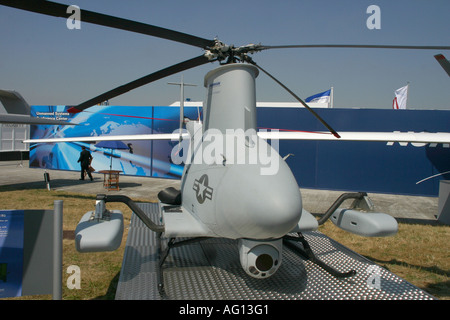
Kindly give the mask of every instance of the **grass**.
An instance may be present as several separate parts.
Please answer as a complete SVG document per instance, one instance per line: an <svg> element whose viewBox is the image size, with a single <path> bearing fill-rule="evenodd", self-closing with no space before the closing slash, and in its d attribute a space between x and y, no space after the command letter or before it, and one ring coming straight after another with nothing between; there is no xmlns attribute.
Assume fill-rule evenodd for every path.
<svg viewBox="0 0 450 320"><path fill-rule="evenodd" d="M14 190L7 187L0 187L0 209L53 209L54 200L63 200L63 236L63 300L71 300L114 299L120 272L131 215L131 211L126 205L119 203L114 203L114 208L123 211L125 229L122 243L119 249L113 252L95 253L80 253L75 249L74 238L74 231L80 219L86 212L94 210L95 196L40 189ZM366 238L348 233L337 228L328 220L319 230L328 236L413 284L441 300L450 300L450 252L449 248L450 238L450 227L399 223L399 233L393 237L379 238ZM72 265L77 265L81 271L81 289L68 289L66 284L71 274L66 273L67 268ZM51 299L51 296L30 296L11 299L25 300L30 299Z"/></svg>
<svg viewBox="0 0 450 320"><path fill-rule="evenodd" d="M95 195L87 195L53 191L49 191L42 189L10 190L6 187L0 187L0 209L36 209L53 210L54 200L63 200L63 300L69 300L114 299L120 272L129 224L132 212L126 205L119 203L114 203L114 209L121 210L124 215L124 223L125 227L122 244L119 249L113 252L93 253L79 253L75 247L74 233L76 226L81 218L86 212L94 210L95 200ZM81 289L69 289L66 284L72 274L65 273L70 265L77 265L81 271ZM13 298L22 300L33 299L53 299L50 295Z"/></svg>

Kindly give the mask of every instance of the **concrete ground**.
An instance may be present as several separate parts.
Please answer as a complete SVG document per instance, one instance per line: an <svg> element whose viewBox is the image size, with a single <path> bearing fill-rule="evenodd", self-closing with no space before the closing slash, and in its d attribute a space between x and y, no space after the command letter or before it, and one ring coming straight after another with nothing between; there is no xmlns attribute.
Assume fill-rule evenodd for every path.
<svg viewBox="0 0 450 320"><path fill-rule="evenodd" d="M47 170L50 176L50 186L52 190L72 192L86 194L122 194L134 199L138 199L150 201L157 201L157 195L160 190L170 186L179 188L180 184L179 180L164 179L128 176L120 176L119 191L107 190L103 187L103 174L93 173L94 181L89 180L79 181L80 173L75 171ZM399 220L406 220L419 223L437 223L438 207L438 197L409 196L368 193L376 212L383 212L391 215ZM1 161L0 166L0 185L19 190L25 187L47 188L44 178L45 169L28 168L28 161ZM339 191L333 191L306 189L301 188L304 208L313 213L324 213L343 192ZM344 206L349 205L352 200L346 200Z"/></svg>

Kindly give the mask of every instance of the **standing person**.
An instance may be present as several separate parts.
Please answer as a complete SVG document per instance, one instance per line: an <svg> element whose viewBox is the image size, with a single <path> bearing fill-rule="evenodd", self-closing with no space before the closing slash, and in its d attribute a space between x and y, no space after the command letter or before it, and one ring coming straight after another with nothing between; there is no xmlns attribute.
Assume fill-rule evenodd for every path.
<svg viewBox="0 0 450 320"><path fill-rule="evenodd" d="M133 152L132 143L128 143L127 145L129 149L129 153L132 154L133 154ZM130 159L130 164L133 165L132 161Z"/></svg>
<svg viewBox="0 0 450 320"><path fill-rule="evenodd" d="M80 180L84 180L85 171L87 173L91 181L93 180L93 178L89 169L90 164L92 159L92 156L88 150L83 146L82 145L82 150L80 154L80 156L77 162L80 162L81 168L81 176Z"/></svg>

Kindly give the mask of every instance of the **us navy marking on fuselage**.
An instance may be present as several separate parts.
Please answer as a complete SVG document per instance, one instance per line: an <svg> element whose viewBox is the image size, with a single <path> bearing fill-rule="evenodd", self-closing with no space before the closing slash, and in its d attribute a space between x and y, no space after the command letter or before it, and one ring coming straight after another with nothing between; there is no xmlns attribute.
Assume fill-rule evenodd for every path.
<svg viewBox="0 0 450 320"><path fill-rule="evenodd" d="M195 179L193 186L193 190L196 191L196 195L197 201L201 204L203 204L206 199L212 200L213 190L213 188L209 187L208 182L209 182L208 175L205 174L200 177L200 179Z"/></svg>

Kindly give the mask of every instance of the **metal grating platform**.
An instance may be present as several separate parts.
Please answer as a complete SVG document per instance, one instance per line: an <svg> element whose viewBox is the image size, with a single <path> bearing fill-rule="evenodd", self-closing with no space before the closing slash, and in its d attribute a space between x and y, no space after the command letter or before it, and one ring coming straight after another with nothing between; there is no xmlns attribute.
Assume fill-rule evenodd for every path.
<svg viewBox="0 0 450 320"><path fill-rule="evenodd" d="M132 218L115 300L160 300L164 299L181 300L250 300L277 299L316 300L429 300L435 299L431 295L359 255L319 232L309 232L304 234L316 256L340 271L356 270L357 274L349 278L336 278L312 262L303 258L284 246L282 265L273 277L262 280L249 277L240 265L236 241L227 239L211 239L179 247L172 249L164 265L164 283L166 296L160 296L157 286L159 250L154 232L145 227L135 214ZM159 220L158 204L141 203L139 205L154 222Z"/></svg>

